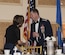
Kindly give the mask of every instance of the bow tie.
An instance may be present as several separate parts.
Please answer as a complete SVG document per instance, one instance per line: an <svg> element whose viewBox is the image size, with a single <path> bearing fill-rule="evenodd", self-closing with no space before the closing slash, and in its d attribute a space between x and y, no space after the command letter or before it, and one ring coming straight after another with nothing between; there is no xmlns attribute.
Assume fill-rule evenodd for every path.
<svg viewBox="0 0 65 55"><path fill-rule="evenodd" d="M35 24L40 22L38 21L33 23L35 23Z"/></svg>

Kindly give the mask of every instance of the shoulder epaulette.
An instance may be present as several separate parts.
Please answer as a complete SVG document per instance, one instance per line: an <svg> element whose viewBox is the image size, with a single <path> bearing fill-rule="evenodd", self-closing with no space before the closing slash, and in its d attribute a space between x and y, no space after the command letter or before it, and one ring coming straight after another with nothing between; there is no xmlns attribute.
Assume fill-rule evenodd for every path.
<svg viewBox="0 0 65 55"><path fill-rule="evenodd" d="M42 21L47 21L47 19L42 19Z"/></svg>

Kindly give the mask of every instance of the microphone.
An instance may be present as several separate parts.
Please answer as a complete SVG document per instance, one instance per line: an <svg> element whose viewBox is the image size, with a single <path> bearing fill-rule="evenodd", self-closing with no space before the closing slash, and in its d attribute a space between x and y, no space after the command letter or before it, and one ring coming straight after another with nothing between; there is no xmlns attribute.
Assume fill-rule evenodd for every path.
<svg viewBox="0 0 65 55"><path fill-rule="evenodd" d="M28 41L30 46L31 45L33 41L30 39Z"/></svg>
<svg viewBox="0 0 65 55"><path fill-rule="evenodd" d="M36 41L38 42L38 37L36 37Z"/></svg>

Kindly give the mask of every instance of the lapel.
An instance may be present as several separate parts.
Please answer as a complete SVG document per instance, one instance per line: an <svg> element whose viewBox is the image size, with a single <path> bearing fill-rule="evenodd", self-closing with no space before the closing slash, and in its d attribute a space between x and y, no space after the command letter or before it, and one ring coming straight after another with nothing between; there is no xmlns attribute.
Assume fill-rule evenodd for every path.
<svg viewBox="0 0 65 55"><path fill-rule="evenodd" d="M34 28L32 28L34 33L35 31L35 24L34 22L32 27Z"/></svg>
<svg viewBox="0 0 65 55"><path fill-rule="evenodd" d="M40 33L41 32L40 27L41 27L41 23L42 19L40 18L38 29L38 33Z"/></svg>

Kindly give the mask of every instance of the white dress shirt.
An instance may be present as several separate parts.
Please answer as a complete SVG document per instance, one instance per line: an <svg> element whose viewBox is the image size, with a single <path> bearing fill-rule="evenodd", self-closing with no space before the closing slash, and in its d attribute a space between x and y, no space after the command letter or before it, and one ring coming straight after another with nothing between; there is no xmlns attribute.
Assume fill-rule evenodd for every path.
<svg viewBox="0 0 65 55"><path fill-rule="evenodd" d="M35 32L37 32L38 34L39 22L40 18L38 18L38 23L35 24ZM36 37L37 42L38 41L38 37Z"/></svg>

